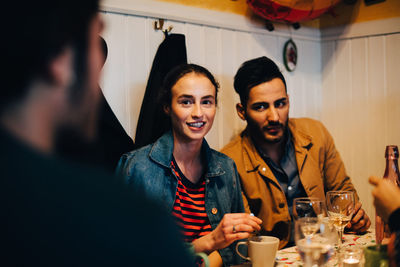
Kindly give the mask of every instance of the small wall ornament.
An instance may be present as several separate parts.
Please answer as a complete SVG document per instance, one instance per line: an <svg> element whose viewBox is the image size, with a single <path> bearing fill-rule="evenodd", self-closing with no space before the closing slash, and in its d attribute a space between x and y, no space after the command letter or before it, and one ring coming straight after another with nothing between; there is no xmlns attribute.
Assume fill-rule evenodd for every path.
<svg viewBox="0 0 400 267"><path fill-rule="evenodd" d="M297 48L293 40L291 39L289 39L285 44L283 50L283 56L285 68L290 72L294 71L296 67L297 63L298 56L297 52Z"/></svg>

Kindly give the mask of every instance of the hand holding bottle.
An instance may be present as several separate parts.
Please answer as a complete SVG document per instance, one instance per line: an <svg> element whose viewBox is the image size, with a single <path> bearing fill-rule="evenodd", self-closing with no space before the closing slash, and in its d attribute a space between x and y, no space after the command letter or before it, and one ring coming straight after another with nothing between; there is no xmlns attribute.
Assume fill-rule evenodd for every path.
<svg viewBox="0 0 400 267"><path fill-rule="evenodd" d="M385 171L382 179L388 181L383 183L373 178L372 181L376 183L380 190L373 192L373 194L378 205L375 205L376 209L375 224L375 235L377 244L387 243L390 237L391 233L389 228L385 221L387 222L390 212L393 212L392 208L395 204L398 197L391 187L388 182L391 182L393 185L398 186L400 185L400 174L398 165L399 151L397 145L387 145L385 152L386 164ZM391 194L392 192L396 196L387 198L390 194L385 190L391 190ZM379 216L381 213L384 217ZM377 199L381 200L383 201L377 201Z"/></svg>
<svg viewBox="0 0 400 267"><path fill-rule="evenodd" d="M372 192L374 199L374 204L376 208L376 211L381 218L387 223L389 217L392 212L400 207L400 190L398 186L394 183L388 179L384 179L373 176L372 175L369 179L370 184L374 185L375 187Z"/></svg>

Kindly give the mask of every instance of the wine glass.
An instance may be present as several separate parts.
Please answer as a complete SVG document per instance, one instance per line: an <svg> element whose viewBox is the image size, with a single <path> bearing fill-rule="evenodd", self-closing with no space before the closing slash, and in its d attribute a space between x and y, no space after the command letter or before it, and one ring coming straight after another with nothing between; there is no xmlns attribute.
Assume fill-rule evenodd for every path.
<svg viewBox="0 0 400 267"><path fill-rule="evenodd" d="M301 219L300 225L299 227L305 238L310 238L319 230L320 222L319 224L319 219L316 217L304 217L299 219Z"/></svg>
<svg viewBox="0 0 400 267"><path fill-rule="evenodd" d="M325 210L324 202L318 198L314 197L303 197L299 198L295 198L293 201L293 211L292 213L295 220L299 218L308 217L316 217L320 218L325 216L326 213Z"/></svg>
<svg viewBox="0 0 400 267"><path fill-rule="evenodd" d="M299 218L295 221L295 240L297 248L305 267L325 266L334 253L334 245L337 237L335 228L326 220L321 220L316 217L305 217Z"/></svg>
<svg viewBox="0 0 400 267"><path fill-rule="evenodd" d="M343 233L345 227L350 221L354 212L355 206L355 197L354 192L350 191L329 191L326 195L326 199L328 215L330 220L335 227L339 235L339 247L342 243Z"/></svg>

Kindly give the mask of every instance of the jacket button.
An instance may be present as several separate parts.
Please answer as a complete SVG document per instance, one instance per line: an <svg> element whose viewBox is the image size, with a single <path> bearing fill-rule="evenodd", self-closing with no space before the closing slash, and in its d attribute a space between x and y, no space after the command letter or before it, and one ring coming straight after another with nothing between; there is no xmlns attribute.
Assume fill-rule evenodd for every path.
<svg viewBox="0 0 400 267"><path fill-rule="evenodd" d="M279 208L284 208L285 204L283 203L279 203Z"/></svg>
<svg viewBox="0 0 400 267"><path fill-rule="evenodd" d="M265 172L266 170L265 166L264 168L263 166L262 171Z"/></svg>
<svg viewBox="0 0 400 267"><path fill-rule="evenodd" d="M212 208L211 212L213 213L211 214L215 214L213 215L217 214L218 211L217 208Z"/></svg>

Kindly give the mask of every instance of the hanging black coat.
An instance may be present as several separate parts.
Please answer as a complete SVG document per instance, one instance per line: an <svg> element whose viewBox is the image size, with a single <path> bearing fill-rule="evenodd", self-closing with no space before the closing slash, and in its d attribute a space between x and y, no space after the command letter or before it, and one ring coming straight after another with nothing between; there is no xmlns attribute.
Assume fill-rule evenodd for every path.
<svg viewBox="0 0 400 267"><path fill-rule="evenodd" d="M170 121L163 111L162 107L158 101L163 81L167 73L173 68L181 64L187 63L186 47L185 42L185 36L181 34L171 34L166 36L164 40L160 45L154 59L147 85L141 108L136 131L135 142L136 147L138 148L154 142L165 132L170 129Z"/></svg>

